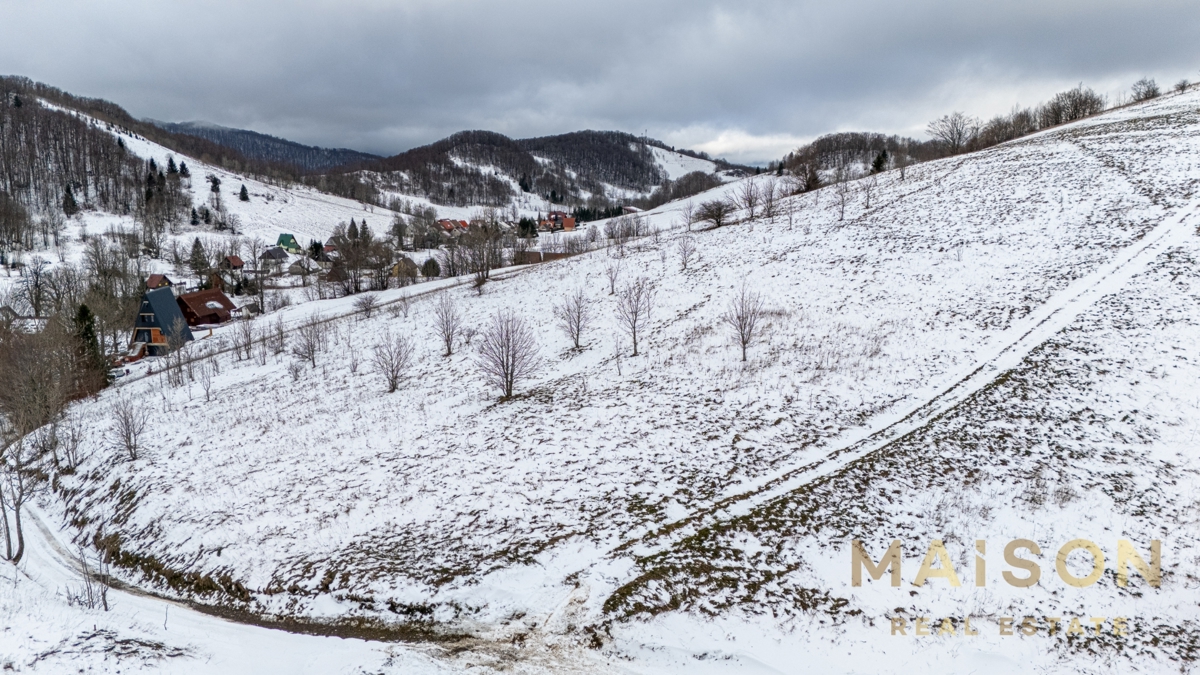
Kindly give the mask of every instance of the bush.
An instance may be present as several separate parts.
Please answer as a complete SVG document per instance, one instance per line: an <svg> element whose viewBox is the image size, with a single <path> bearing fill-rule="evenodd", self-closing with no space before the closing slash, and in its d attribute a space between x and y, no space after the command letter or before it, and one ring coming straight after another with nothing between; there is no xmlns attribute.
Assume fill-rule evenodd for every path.
<svg viewBox="0 0 1200 675"><path fill-rule="evenodd" d="M431 257L425 261L421 268L422 275L427 278L436 278L441 276L441 269L437 260Z"/></svg>

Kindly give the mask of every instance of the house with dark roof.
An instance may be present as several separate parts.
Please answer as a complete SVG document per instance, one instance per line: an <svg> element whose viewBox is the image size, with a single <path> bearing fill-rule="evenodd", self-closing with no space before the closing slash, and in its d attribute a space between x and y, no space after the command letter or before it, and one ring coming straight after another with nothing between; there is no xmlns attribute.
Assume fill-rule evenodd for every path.
<svg viewBox="0 0 1200 675"><path fill-rule="evenodd" d="M244 267L244 261L238 256L234 255L230 255L224 257L218 264L219 269L235 271L241 271Z"/></svg>
<svg viewBox="0 0 1200 675"><path fill-rule="evenodd" d="M272 247L263 252L260 256L260 259L266 268L263 272L278 273L289 258L288 253L279 247Z"/></svg>
<svg viewBox="0 0 1200 675"><path fill-rule="evenodd" d="M303 254L305 250L298 242L292 234L280 234L276 246L292 254Z"/></svg>
<svg viewBox="0 0 1200 675"><path fill-rule="evenodd" d="M135 359L145 356L160 356L168 354L172 347L178 348L194 338L182 313L170 286L147 291L139 306L128 358Z"/></svg>
<svg viewBox="0 0 1200 675"><path fill-rule="evenodd" d="M156 290L154 289L169 287L173 285L169 278L162 274L152 274L147 278L146 286L148 290Z"/></svg>
<svg viewBox="0 0 1200 675"><path fill-rule="evenodd" d="M231 319L236 307L228 297L221 291L217 289L209 289L179 296L178 305L189 327L226 323Z"/></svg>

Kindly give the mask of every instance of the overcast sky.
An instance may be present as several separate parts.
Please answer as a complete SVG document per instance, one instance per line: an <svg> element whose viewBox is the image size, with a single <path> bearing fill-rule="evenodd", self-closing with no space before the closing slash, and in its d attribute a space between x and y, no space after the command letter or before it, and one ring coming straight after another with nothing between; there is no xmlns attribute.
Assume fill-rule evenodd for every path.
<svg viewBox="0 0 1200 675"><path fill-rule="evenodd" d="M1122 2L1099 0L912 1L622 0L583 2L440 0L241 0L230 2L0 0L0 73L24 75L79 94L113 100L138 116L171 121L203 120L268 133L305 143L391 154L467 129L487 129L522 138L585 129L613 129L651 136L741 162L764 163L819 135L840 130L869 130L923 136L927 120L957 109L984 117L1038 102L1080 82L1114 98L1145 74L1167 86L1182 78L1200 81L1200 3L1195 0Z"/></svg>

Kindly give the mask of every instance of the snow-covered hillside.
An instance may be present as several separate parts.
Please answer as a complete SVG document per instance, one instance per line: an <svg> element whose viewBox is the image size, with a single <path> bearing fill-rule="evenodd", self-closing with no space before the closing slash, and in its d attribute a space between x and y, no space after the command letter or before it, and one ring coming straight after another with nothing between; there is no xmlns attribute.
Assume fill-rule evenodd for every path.
<svg viewBox="0 0 1200 675"><path fill-rule="evenodd" d="M80 472L61 478L68 506L47 505L63 524L84 517L80 540L101 538L129 564L118 576L161 593L270 615L472 634L486 644L593 646L596 656L635 671L899 672L946 663L974 672L1175 670L1196 657L1199 466L1194 451L1200 277L1194 190L1200 179L1200 94L1192 92L1107 114L991 149L861 180L842 205L836 187L792 197L774 219L749 219L717 230L685 231L678 203L645 214L656 234L625 245L509 272L476 294L465 287L431 288L410 307L335 320L315 369L284 352L261 361L220 353L207 394L199 380L175 389L159 375L133 378L70 411L93 431ZM435 333L435 302L450 296L470 331L482 330L497 311L514 311L534 328L544 363L513 399L501 402L480 376L473 356L479 334L463 335L447 358ZM1152 537L1164 540L1162 588L1119 589L1111 572L1089 589L1066 588L1053 573L1053 550L1076 537L1096 540L1113 560L1117 538L1131 539L1144 556ZM905 540L905 582L910 582L930 539L946 541L964 586L850 586L850 539L863 539L875 557L896 538ZM1130 617L1131 637L998 636L998 618L1028 616ZM769 311L764 335L744 365L721 317L742 282L762 293ZM144 455L130 462L108 442L109 405L120 396L154 409ZM615 288L642 278L656 285L656 304L636 358L618 324ZM415 363L401 391L387 395L369 353L387 335L406 335L417 345ZM1020 591L1001 582L1003 545L1018 537L1043 544L1043 583ZM896 616L977 617L979 637L892 637L887 624ZM596 318L577 352L556 328L552 307L577 287L585 290ZM287 204L317 221L361 212L324 197L287 195ZM967 582L976 539L989 541L989 586L980 590ZM242 218L274 231L264 187L248 185L254 198ZM347 309L345 300L289 308L292 318ZM694 242L699 258L682 268L682 241ZM736 182L695 198L695 203L735 193Z"/></svg>
<svg viewBox="0 0 1200 675"><path fill-rule="evenodd" d="M646 146L653 155L657 164L669 180L676 180L689 173L698 172L713 174L719 172L719 168L714 162L685 155L655 146Z"/></svg>

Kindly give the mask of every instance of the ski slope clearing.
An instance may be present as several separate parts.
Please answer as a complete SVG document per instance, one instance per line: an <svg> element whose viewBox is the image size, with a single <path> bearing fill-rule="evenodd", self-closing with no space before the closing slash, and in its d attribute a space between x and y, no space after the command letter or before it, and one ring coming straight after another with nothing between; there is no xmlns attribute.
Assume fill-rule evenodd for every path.
<svg viewBox="0 0 1200 675"><path fill-rule="evenodd" d="M260 360L220 354L207 393L197 378L177 388L158 375L128 381L71 411L94 431L79 473L62 477L67 535L101 543L122 562L121 579L171 597L318 622L469 633L489 642L570 640L649 672L744 667L783 671L890 672L937 663L1010 673L1013 662L1050 670L1159 672L1196 658L1194 575L1183 561L1197 559L1197 465L1194 457L1197 301L1195 187L1200 177L1200 95L1190 93L1115 112L988 150L858 181L844 205L835 187L791 198L782 214L695 233L682 230L677 203L645 214L658 233L623 245L517 271L475 292L460 286L415 299L407 315L398 310L335 320L315 368L283 352ZM895 538L904 539L907 583L931 538L944 540L966 580L975 538L997 547L1017 537L1034 538L1051 552L1068 539L1091 538L1111 554L1117 539L1163 539L1165 577L1161 589L1119 589L1110 573L1095 586L1066 592L1045 563L1043 585L1020 594L1002 584L997 556L987 589L849 584L849 540L862 538L876 557ZM500 309L519 313L537 334L544 367L507 402L481 380L472 354L480 335L467 332L446 357L434 330L433 305L452 297L468 328L477 331ZM995 638L996 618L1024 616L1129 616L1141 632L1131 639ZM766 299L770 325L744 365L720 317L743 279ZM885 626L898 607L909 616L975 616L992 628L975 643L890 637ZM618 269L615 288L644 277L657 288L655 308L636 357L618 324L608 270ZM121 395L153 409L143 455L131 462L107 440L110 403ZM399 333L414 341L417 359L403 387L389 395L370 363L369 348ZM578 351L556 330L552 307L576 287L585 289L597 318ZM332 316L346 299L287 310ZM693 239L700 257L682 269L678 245ZM697 202L737 192L740 181L696 198Z"/></svg>
<svg viewBox="0 0 1200 675"><path fill-rule="evenodd" d="M710 173L718 173L719 168L714 162L682 154L654 146L647 146L654 157L656 162L666 175L669 180L676 180L689 173L695 172Z"/></svg>

